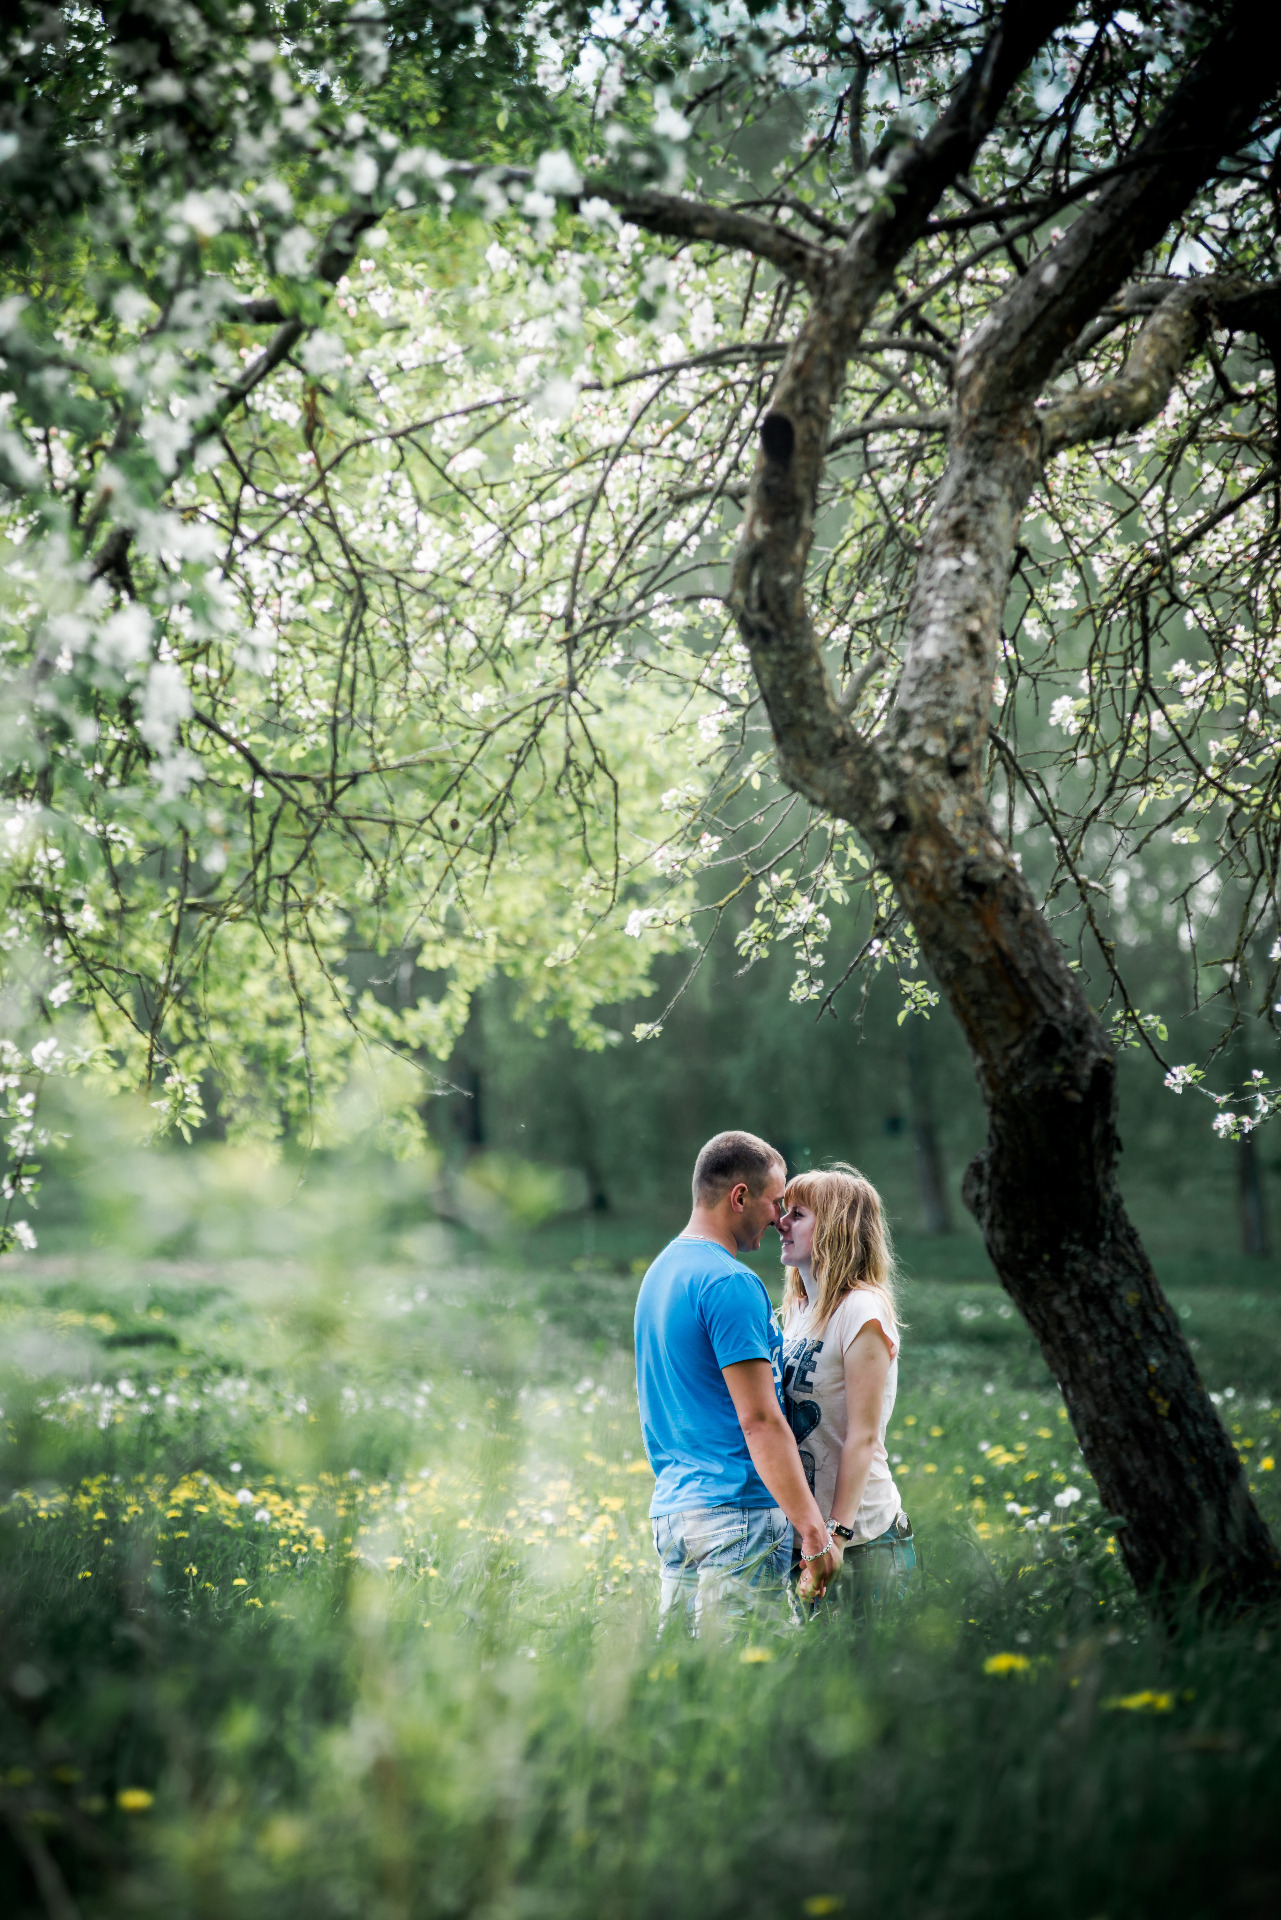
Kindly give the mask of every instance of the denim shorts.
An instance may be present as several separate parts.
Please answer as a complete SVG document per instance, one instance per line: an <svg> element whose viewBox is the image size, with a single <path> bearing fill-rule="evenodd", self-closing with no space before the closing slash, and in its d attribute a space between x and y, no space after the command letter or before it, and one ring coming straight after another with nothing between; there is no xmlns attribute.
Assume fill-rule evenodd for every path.
<svg viewBox="0 0 1281 1920"><path fill-rule="evenodd" d="M776 1599L784 1593L791 1557L792 1527L781 1509L724 1506L686 1510L652 1519L653 1536L660 1563L660 1631L679 1610L689 1631L698 1633L705 1609L714 1609L723 1620L743 1617L764 1599Z"/></svg>

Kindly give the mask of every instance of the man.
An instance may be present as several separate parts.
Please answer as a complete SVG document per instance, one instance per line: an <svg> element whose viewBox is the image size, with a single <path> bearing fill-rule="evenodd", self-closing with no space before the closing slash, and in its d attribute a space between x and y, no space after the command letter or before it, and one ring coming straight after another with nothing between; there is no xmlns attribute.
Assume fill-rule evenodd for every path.
<svg viewBox="0 0 1281 1920"><path fill-rule="evenodd" d="M661 1572L661 1625L680 1604L696 1632L706 1607L715 1604L728 1615L744 1612L756 1589L782 1586L788 1573L795 1526L815 1593L820 1596L840 1561L807 1481L794 1438L782 1410L781 1336L765 1286L735 1255L758 1248L766 1228L778 1225L786 1183L785 1162L772 1146L748 1132L723 1132L702 1147L693 1174L693 1209L688 1224L650 1266L640 1287L635 1320L637 1380L644 1445L657 1480L650 1509Z"/></svg>

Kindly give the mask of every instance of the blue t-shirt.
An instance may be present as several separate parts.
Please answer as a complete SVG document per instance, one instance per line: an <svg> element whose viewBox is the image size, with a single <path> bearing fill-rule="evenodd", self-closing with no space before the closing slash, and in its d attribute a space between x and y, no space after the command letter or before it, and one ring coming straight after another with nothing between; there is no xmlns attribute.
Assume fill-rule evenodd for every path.
<svg viewBox="0 0 1281 1920"><path fill-rule="evenodd" d="M649 1512L655 1517L690 1509L731 1505L758 1508L777 1504L755 1470L721 1368L743 1361L762 1359L771 1362L776 1390L782 1406L782 1338L766 1289L758 1277L713 1241L677 1238L648 1268L639 1292L635 1318L637 1385L644 1445L657 1480Z"/></svg>

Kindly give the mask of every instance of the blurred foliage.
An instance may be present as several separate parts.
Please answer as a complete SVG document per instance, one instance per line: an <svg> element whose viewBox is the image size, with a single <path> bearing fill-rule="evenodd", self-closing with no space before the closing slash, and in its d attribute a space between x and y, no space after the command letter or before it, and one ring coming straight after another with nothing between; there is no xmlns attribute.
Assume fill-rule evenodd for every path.
<svg viewBox="0 0 1281 1920"><path fill-rule="evenodd" d="M628 1312L636 1281L588 1260L541 1268L432 1217L432 1167L352 1143L303 1180L233 1149L157 1154L118 1110L100 1115L98 1171L84 1167L85 1226L95 1245L0 1267L4 1429L0 1453L0 1876L5 1911L95 1914L444 1915L474 1912L829 1914L875 1901L907 1914L1077 1913L1260 1914L1278 1869L1268 1784L1281 1739L1273 1629L1159 1638L1138 1610L1055 1393L1026 1330L996 1287L918 1282L908 1289L903 1385L889 1440L921 1548L923 1576L909 1608L866 1631L797 1632L782 1611L764 1613L738 1638L654 1644L655 1582L630 1366ZM1275 1301L1218 1292L1178 1301L1265 1509L1276 1507L1281 1322Z"/></svg>

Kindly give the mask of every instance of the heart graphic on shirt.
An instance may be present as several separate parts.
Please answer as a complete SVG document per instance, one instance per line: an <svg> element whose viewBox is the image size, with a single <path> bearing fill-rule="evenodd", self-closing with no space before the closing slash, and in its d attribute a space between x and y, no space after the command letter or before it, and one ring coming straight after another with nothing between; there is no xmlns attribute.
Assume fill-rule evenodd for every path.
<svg viewBox="0 0 1281 1920"><path fill-rule="evenodd" d="M810 1400L801 1400L789 1399L788 1408L791 1429L798 1445L817 1427L821 1419L821 1412L818 1404Z"/></svg>

